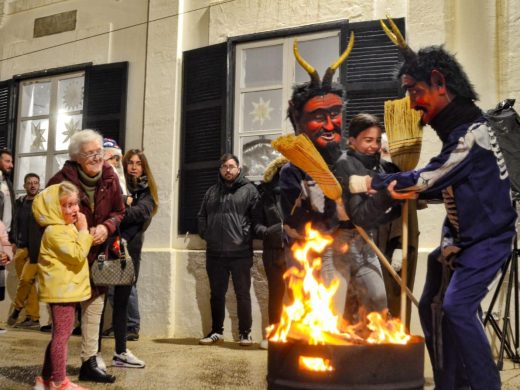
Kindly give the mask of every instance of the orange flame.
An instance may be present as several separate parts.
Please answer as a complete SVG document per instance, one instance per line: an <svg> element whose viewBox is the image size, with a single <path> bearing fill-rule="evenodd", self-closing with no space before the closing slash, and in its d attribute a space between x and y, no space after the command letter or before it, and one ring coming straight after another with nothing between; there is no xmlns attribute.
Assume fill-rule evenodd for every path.
<svg viewBox="0 0 520 390"><path fill-rule="evenodd" d="M300 370L305 370L323 372L330 372L335 370L335 368L331 366L329 359L325 359L320 357L313 357L299 356L298 365Z"/></svg>
<svg viewBox="0 0 520 390"><path fill-rule="evenodd" d="M397 319L386 321L383 318L380 313L373 312L366 315L370 322L367 326L372 332L370 336L367 338L367 342L377 344L381 343L406 344L410 340L411 336L405 333L404 325Z"/></svg>
<svg viewBox="0 0 520 390"><path fill-rule="evenodd" d="M321 234L308 223L305 227L306 237L302 244L297 243L291 248L295 258L301 267L292 267L285 272L284 277L288 282L288 286L292 293L293 302L289 305L284 305L280 323L271 325L267 328L268 340L276 342L286 342L290 339L296 341L302 341L311 345L324 344L333 344L346 345L356 343L394 343L405 344L411 337L405 333L404 327L397 318L386 322L380 313L370 313L367 317L369 322L367 326L371 333L369 337L365 340L356 334L356 325L345 325L343 318L334 312L333 304L334 296L339 286L339 280L335 278L328 286L323 283L319 276L321 268L321 259L318 255L334 242L331 236Z"/></svg>

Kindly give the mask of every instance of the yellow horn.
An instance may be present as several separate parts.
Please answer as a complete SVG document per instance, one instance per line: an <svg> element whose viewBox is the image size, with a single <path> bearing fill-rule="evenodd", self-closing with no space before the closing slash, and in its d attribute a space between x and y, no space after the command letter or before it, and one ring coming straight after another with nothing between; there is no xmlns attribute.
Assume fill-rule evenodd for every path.
<svg viewBox="0 0 520 390"><path fill-rule="evenodd" d="M385 32L389 38L394 44L402 49L406 49L408 46L404 38L399 29L392 19L387 15L386 16L388 21L390 25L392 30L390 30L383 19L380 20L381 27Z"/></svg>
<svg viewBox="0 0 520 390"><path fill-rule="evenodd" d="M310 75L312 84L318 86L320 85L320 79L318 73L315 68L305 61L300 54L298 48L298 43L296 39L295 38L293 45L293 50L295 57L297 61L308 74Z"/></svg>
<svg viewBox="0 0 520 390"><path fill-rule="evenodd" d="M354 45L354 33L355 32L351 31L349 42L347 47L340 57L339 57L337 61L330 66L330 69L334 71L344 62L351 52Z"/></svg>

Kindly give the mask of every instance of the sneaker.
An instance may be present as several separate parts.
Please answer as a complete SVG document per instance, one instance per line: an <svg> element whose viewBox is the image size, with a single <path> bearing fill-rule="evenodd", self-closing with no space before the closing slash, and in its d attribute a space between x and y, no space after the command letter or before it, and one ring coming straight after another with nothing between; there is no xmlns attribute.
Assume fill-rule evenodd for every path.
<svg viewBox="0 0 520 390"><path fill-rule="evenodd" d="M260 349L267 350L268 348L268 341L267 339L263 339L260 343L259 345Z"/></svg>
<svg viewBox="0 0 520 390"><path fill-rule="evenodd" d="M6 333L8 331L4 328L1 328L0 326L0 334Z"/></svg>
<svg viewBox="0 0 520 390"><path fill-rule="evenodd" d="M224 339L223 335L215 332L210 332L207 336L199 340L199 344L204 345L208 345L224 341Z"/></svg>
<svg viewBox="0 0 520 390"><path fill-rule="evenodd" d="M52 332L52 324L48 324L48 325L41 326L40 329L41 332L49 333Z"/></svg>
<svg viewBox="0 0 520 390"><path fill-rule="evenodd" d="M128 328L127 331L127 338L126 336L127 341L138 341L139 339L139 330L138 330L134 328Z"/></svg>
<svg viewBox="0 0 520 390"><path fill-rule="evenodd" d="M50 385L49 389L52 390L88 390L88 388L83 387L79 385L72 383L68 377L66 377L64 381L61 382L61 384L57 385L52 381L50 381Z"/></svg>
<svg viewBox="0 0 520 390"><path fill-rule="evenodd" d="M37 376L35 380L35 385L33 386L33 390L49 390L50 388L50 380L44 380L41 376Z"/></svg>
<svg viewBox="0 0 520 390"><path fill-rule="evenodd" d="M106 372L107 368L106 364L100 352L98 352L96 356L96 361L98 368Z"/></svg>
<svg viewBox="0 0 520 390"><path fill-rule="evenodd" d="M12 313L10 315L7 320L7 324L10 326L14 326L16 323L18 319L20 312L21 311L17 309L13 309Z"/></svg>
<svg viewBox="0 0 520 390"><path fill-rule="evenodd" d="M112 362L114 367L121 367L140 368L145 368L145 363L141 360L134 356L132 352L127 348L126 352L119 354L115 353Z"/></svg>
<svg viewBox="0 0 520 390"><path fill-rule="evenodd" d="M251 346L253 342L252 343L252 338L250 332L243 334L240 335L240 339L239 342L240 346Z"/></svg>
<svg viewBox="0 0 520 390"><path fill-rule="evenodd" d="M22 322L18 323L13 327L18 328L31 329L40 327L40 325L39 321L35 321L33 320L29 317L28 317Z"/></svg>

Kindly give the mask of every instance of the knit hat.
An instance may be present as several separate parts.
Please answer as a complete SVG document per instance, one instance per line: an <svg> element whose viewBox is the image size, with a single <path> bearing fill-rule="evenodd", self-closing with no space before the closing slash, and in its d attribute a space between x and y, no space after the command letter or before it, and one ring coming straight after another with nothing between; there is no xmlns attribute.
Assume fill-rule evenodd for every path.
<svg viewBox="0 0 520 390"><path fill-rule="evenodd" d="M105 156L107 152L111 152L113 156L119 155L118 156L122 157L122 151L121 149L115 140L108 138L104 138L103 141L103 146L105 154Z"/></svg>

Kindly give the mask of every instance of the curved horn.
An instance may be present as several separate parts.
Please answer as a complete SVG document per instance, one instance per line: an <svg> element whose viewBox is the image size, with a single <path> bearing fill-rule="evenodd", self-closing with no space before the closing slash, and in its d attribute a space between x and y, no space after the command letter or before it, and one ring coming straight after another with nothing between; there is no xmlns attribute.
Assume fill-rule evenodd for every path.
<svg viewBox="0 0 520 390"><path fill-rule="evenodd" d="M392 30L388 27L383 19L380 20L381 27L389 38L400 50L405 57L406 58L410 58L411 56L415 56L415 54L411 48L408 45L402 34L397 26L391 18L387 14L386 16Z"/></svg>
<svg viewBox="0 0 520 390"><path fill-rule="evenodd" d="M333 76L337 68L346 60L353 48L354 44L355 37L353 31L351 31L347 47L338 59L331 65L327 69L323 78L322 86L331 86Z"/></svg>
<svg viewBox="0 0 520 390"><path fill-rule="evenodd" d="M319 88L321 83L320 80L319 75L315 68L305 61L300 54L298 48L298 44L297 40L294 40L293 46L293 50L295 57L297 61L304 70L310 75L311 79L311 86L313 87L317 87Z"/></svg>

